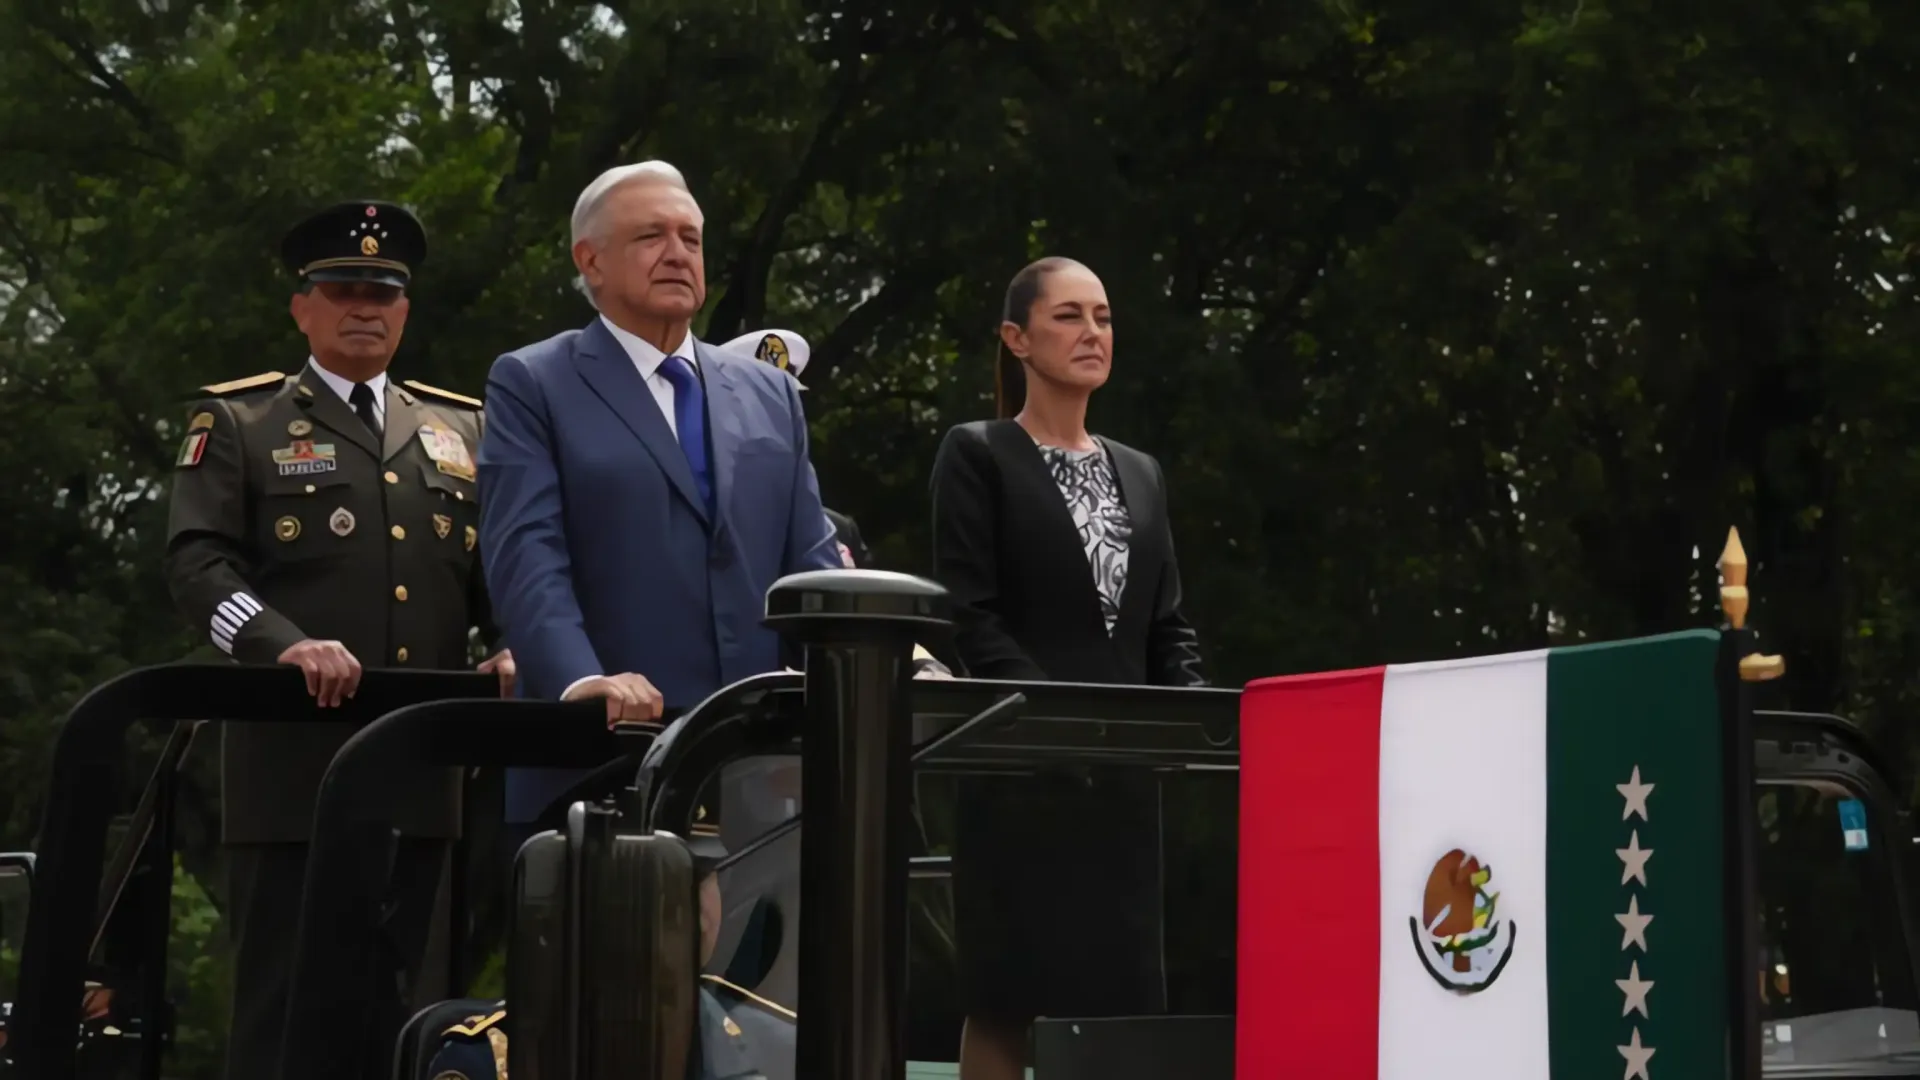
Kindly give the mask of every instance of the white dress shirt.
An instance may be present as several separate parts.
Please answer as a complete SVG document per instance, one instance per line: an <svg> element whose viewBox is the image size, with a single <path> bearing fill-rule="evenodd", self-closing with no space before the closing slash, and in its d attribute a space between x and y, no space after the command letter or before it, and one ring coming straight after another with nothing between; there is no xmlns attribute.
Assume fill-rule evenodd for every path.
<svg viewBox="0 0 1920 1080"><path fill-rule="evenodd" d="M308 367L345 402L351 407L351 396L355 383L322 367L311 355ZM386 406L385 391L388 379L384 371L365 381L372 391L375 414L383 431L385 427L385 416Z"/></svg>
<svg viewBox="0 0 1920 1080"><path fill-rule="evenodd" d="M617 326L602 314L601 321L626 352L645 382L664 415L670 430L678 438L676 414L676 392L673 385L659 370L669 355L681 356L698 374L698 362L689 333L669 352L664 352L652 344Z"/></svg>

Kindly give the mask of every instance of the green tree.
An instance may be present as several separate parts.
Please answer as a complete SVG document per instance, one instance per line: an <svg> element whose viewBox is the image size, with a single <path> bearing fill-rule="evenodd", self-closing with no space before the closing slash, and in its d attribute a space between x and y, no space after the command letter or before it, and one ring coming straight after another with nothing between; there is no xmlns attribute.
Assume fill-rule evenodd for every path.
<svg viewBox="0 0 1920 1080"><path fill-rule="evenodd" d="M1908 556L1920 539L1914 262L1920 241L1920 101L1902 90L1920 53L1920 8L1893 0L1411 4L1281 0L1238 6L1049 0L1034 6L804 2L600 4L0 1L0 499L0 775L0 837L29 843L57 720L86 688L132 666L178 659L195 646L157 578L167 466L180 434L179 395L196 384L300 363L274 241L314 204L365 193L414 203L432 237L399 372L476 393L495 354L587 320L568 284L567 215L583 183L610 164L658 154L687 171L710 219L708 339L779 324L813 341L807 402L828 503L855 515L886 564L925 570L925 473L944 427L985 413L1001 286L1039 253L1074 254L1103 274L1119 313L1118 365L1095 410L1101 429L1158 454L1169 472L1189 603L1219 680L1665 630L1713 621L1713 562L1729 524L1739 524L1755 563L1756 622L1789 663L1786 699L1862 714L1911 761L1920 646ZM205 748L182 822L188 867L217 882ZM218 994L215 970L181 969L196 1003ZM187 889L182 921L198 927L212 901ZM216 1041L183 1037L181 1075Z"/></svg>

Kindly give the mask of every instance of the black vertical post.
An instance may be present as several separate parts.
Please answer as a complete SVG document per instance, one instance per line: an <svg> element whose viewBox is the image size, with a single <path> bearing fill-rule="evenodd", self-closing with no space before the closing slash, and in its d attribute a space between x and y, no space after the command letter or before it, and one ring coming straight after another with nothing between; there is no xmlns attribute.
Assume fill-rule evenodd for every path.
<svg viewBox="0 0 1920 1080"><path fill-rule="evenodd" d="M167 996L168 978L168 948L172 927L171 890L174 881L173 858L179 760L163 760L155 776L156 798L151 830L141 853L145 918L140 999L142 1008L140 1080L161 1080L164 1052L173 1028L172 1008Z"/></svg>
<svg viewBox="0 0 1920 1080"><path fill-rule="evenodd" d="M949 627L946 591L925 579L881 571L837 570L794 574L774 584L766 599L766 623L805 648L807 726L802 741L802 838L798 1024L795 1075L822 1080L902 1080L905 1074L906 902L909 857L912 645Z"/></svg>
<svg viewBox="0 0 1920 1080"><path fill-rule="evenodd" d="M1727 958L1729 1050L1729 1080L1761 1080L1762 1053L1759 1019L1760 937L1758 931L1758 843L1755 804L1754 727L1751 688L1739 673L1740 659L1754 651L1755 636L1750 629L1730 627L1723 629L1718 674L1723 736L1724 918Z"/></svg>

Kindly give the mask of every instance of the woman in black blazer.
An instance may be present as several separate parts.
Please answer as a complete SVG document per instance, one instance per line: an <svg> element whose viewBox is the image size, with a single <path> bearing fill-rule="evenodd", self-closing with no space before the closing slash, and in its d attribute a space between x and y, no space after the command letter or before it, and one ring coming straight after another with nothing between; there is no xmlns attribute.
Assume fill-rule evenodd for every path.
<svg viewBox="0 0 1920 1080"><path fill-rule="evenodd" d="M956 651L968 675L976 678L1202 686L1197 636L1184 617L1163 472L1151 456L1086 430L1088 398L1109 376L1113 333L1109 303L1100 280L1077 261L1050 257L1024 268L1007 289L996 380L1001 418L950 429L937 454L932 483L935 574L955 599ZM1164 1011L1158 786L1149 774L1055 770L1031 777L966 779L959 791L954 892L967 1026L962 1042L961 1080L1013 1080L1024 1075L1025 1031L1036 1016L1081 1017L1139 1015Z"/></svg>

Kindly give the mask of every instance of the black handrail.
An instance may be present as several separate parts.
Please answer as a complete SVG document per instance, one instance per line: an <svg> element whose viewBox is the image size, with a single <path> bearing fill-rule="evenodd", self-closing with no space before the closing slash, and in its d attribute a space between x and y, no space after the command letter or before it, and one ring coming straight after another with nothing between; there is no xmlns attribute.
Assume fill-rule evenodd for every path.
<svg viewBox="0 0 1920 1080"><path fill-rule="evenodd" d="M135 669L92 689L71 711L55 743L39 840L35 903L31 906L21 965L19 996L9 1022L8 1051L20 1075L39 1080L75 1080L76 1022L102 874L107 831L125 762L125 733L136 723L173 723L196 720L257 723L319 721L362 724L408 704L440 698L479 696L499 692L495 677L466 672L366 671L355 697L336 709L316 708L298 671L286 667L183 664Z"/></svg>
<svg viewBox="0 0 1920 1080"><path fill-rule="evenodd" d="M177 770L195 740L198 722L186 722L175 725L162 749L129 822L127 833L106 868L99 899L92 947L96 949L130 880L137 870L139 858L162 815L162 803L170 794L169 777Z"/></svg>
<svg viewBox="0 0 1920 1080"><path fill-rule="evenodd" d="M450 766L591 768L633 750L632 738L651 738L657 728L636 726L609 732L602 702L555 703L472 698L406 704L360 729L339 749L321 784L315 811L288 1011L305 1028L328 1032L324 1040L286 1044L279 1080L325 1080L381 1074L391 1041L379 1023L374 982L382 973L368 944L377 940L394 808L408 784L424 768Z"/></svg>
<svg viewBox="0 0 1920 1080"><path fill-rule="evenodd" d="M1052 764L1099 763L1166 768L1232 768L1238 765L1238 690L951 679L913 681L911 692L915 767L921 772L1008 768L1027 769ZM721 690L669 727L653 742L641 764L636 803L627 807L652 829L685 831L701 787L721 766L741 756L799 752L793 741L804 726L800 674L783 673L758 676ZM797 814L728 855L722 865L734 864L800 826Z"/></svg>

